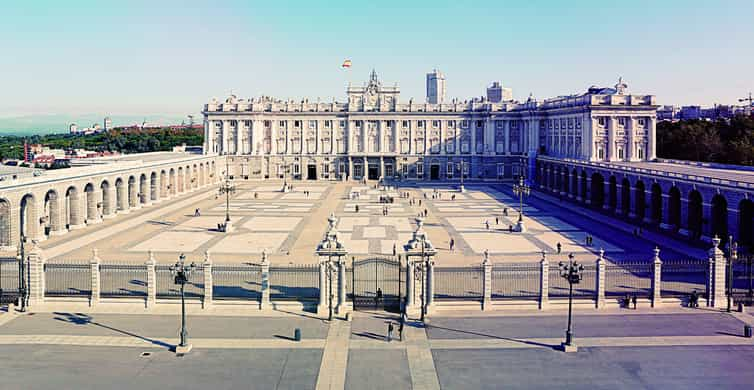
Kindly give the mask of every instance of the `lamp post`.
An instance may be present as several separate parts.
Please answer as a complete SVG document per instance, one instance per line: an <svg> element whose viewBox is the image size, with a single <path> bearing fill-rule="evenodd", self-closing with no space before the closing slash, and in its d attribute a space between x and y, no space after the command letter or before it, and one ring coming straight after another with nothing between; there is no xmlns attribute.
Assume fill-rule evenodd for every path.
<svg viewBox="0 0 754 390"><path fill-rule="evenodd" d="M174 265L169 267L170 272L174 277L174 283L180 285L181 303L181 323L180 342L176 349L176 353L185 353L191 350L191 346L187 344L187 339L188 335L186 327L185 289L185 285L188 281L191 274L196 268L196 264L192 262L189 266L185 266L185 256L183 253L179 256L179 259Z"/></svg>
<svg viewBox="0 0 754 390"><path fill-rule="evenodd" d="M560 276L566 279L569 284L568 322L566 333L565 341L561 346L565 352L574 352L578 349L573 342L572 323L572 311L573 289L573 285L580 283L582 277L583 265L579 264L575 261L572 253L568 255L569 260L568 263L559 262L559 266Z"/></svg>
<svg viewBox="0 0 754 390"><path fill-rule="evenodd" d="M523 207L523 197L530 195L531 190L529 186L525 182L523 175L520 175L518 184L514 184L513 189L514 194L519 196L519 204L520 208L519 211L519 215L516 227L516 232L525 232L526 228L523 222L523 216L524 212Z"/></svg>
<svg viewBox="0 0 754 390"><path fill-rule="evenodd" d="M461 177L460 178L460 183L459 192L464 193L465 191L464 183L465 169L464 171L465 165L465 160L462 159L460 163L459 164Z"/></svg>
<svg viewBox="0 0 754 390"><path fill-rule="evenodd" d="M733 293L733 287L734 279L733 268L733 264L737 259L737 243L733 241L733 237L732 234L729 238L727 246L728 248L728 278L727 301L727 306L726 311L730 313L732 309Z"/></svg>
<svg viewBox="0 0 754 390"><path fill-rule="evenodd" d="M421 244L421 253L420 272L416 274L418 279L421 283L421 315L420 320L424 322L427 308L426 301L426 282L427 284L426 276L429 270L429 261L426 255L425 244L426 246L426 239L423 235L420 240Z"/></svg>
<svg viewBox="0 0 754 390"><path fill-rule="evenodd" d="M219 195L225 194L226 198L225 217L225 221L222 226L224 232L230 232L232 229L232 225L231 220L229 214L229 202L230 194L235 193L235 186L233 182L230 178L229 171L229 161L226 156L226 165L225 178L221 184L219 190Z"/></svg>
<svg viewBox="0 0 754 390"><path fill-rule="evenodd" d="M25 313L28 300L27 276L26 269L26 259L25 240L22 239L19 245L18 257L19 273L18 271L19 279L18 283L19 289L20 311Z"/></svg>

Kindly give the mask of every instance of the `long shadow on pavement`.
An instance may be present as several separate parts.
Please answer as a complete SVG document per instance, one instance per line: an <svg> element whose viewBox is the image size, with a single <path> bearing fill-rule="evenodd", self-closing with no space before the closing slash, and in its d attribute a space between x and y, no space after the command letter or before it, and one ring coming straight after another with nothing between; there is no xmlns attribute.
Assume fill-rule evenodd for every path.
<svg viewBox="0 0 754 390"><path fill-rule="evenodd" d="M54 319L59 321L66 322L77 325L93 325L132 337L134 337L158 346L166 348L169 350L174 350L175 346L159 340L149 338L133 333L93 321L91 316L81 313L70 313L54 312L53 314L62 317L55 317Z"/></svg>
<svg viewBox="0 0 754 390"><path fill-rule="evenodd" d="M464 330L448 328L434 325L430 324L425 324L424 327L428 329L433 328L445 330L455 332L480 336L487 338L510 341L528 345L532 345L551 348L552 349L557 349L561 346L555 345L547 344L525 340L486 334L482 333Z"/></svg>

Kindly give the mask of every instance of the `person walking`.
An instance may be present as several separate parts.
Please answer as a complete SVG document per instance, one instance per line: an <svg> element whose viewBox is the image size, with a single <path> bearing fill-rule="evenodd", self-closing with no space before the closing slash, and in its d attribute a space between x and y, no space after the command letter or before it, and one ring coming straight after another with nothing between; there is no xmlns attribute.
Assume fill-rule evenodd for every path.
<svg viewBox="0 0 754 390"><path fill-rule="evenodd" d="M392 321L389 321L388 323L387 342L391 342L392 338L392 333L394 329L394 327Z"/></svg>
<svg viewBox="0 0 754 390"><path fill-rule="evenodd" d="M194 216L196 217L200 216L200 210L201 209L197 208L196 207Z"/></svg>
<svg viewBox="0 0 754 390"><path fill-rule="evenodd" d="M397 248L395 243L394 242L392 249L392 253L394 257L397 255Z"/></svg>
<svg viewBox="0 0 754 390"><path fill-rule="evenodd" d="M449 244L449 248L452 253L454 250L455 242L453 238L451 237Z"/></svg>
<svg viewBox="0 0 754 390"><path fill-rule="evenodd" d="M403 341L403 334L405 322L405 312L401 314L398 331L399 331L399 338L402 343Z"/></svg>
<svg viewBox="0 0 754 390"><path fill-rule="evenodd" d="M557 253L560 254L562 249L562 246L560 242L558 242L556 246L557 248Z"/></svg>
<svg viewBox="0 0 754 390"><path fill-rule="evenodd" d="M499 223L499 217L495 217L495 222L497 226Z"/></svg>
<svg viewBox="0 0 754 390"><path fill-rule="evenodd" d="M485 220L485 225L487 231L488 229L489 231L490 227L489 221Z"/></svg>

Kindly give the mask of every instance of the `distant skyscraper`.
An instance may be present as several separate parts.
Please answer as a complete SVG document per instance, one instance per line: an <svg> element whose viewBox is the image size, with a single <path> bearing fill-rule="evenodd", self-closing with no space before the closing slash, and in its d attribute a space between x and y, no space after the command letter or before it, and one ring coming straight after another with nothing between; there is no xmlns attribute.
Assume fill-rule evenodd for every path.
<svg viewBox="0 0 754 390"><path fill-rule="evenodd" d="M428 73L426 76L426 90L427 102L431 104L439 104L444 103L446 94L445 76L439 71L435 69L432 73Z"/></svg>
<svg viewBox="0 0 754 390"><path fill-rule="evenodd" d="M487 100L493 103L505 102L513 100L512 93L512 89L508 88L504 88L499 81L494 81L487 89Z"/></svg>
<svg viewBox="0 0 754 390"><path fill-rule="evenodd" d="M110 117L105 117L104 120L104 131L108 131L108 130L112 129L112 121Z"/></svg>

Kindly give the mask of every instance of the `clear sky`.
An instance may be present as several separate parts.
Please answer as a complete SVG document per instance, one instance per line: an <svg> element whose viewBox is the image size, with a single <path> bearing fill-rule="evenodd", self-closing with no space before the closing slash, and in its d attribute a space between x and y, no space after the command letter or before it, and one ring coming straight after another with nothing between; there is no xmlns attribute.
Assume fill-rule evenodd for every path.
<svg viewBox="0 0 754 390"><path fill-rule="evenodd" d="M382 0L378 1L200 1L29 0L3 2L0 31L0 116L53 113L170 114L197 113L210 97L224 98L231 91L244 98L263 94L286 98L343 99L347 82L362 84L374 67L385 84L399 83L403 98L424 99L425 73L437 67L447 75L447 96L463 98L482 95L487 84L495 79L512 88L516 99L525 99L531 91L537 99L578 92L593 84L611 86L621 75L634 93L656 94L660 104L695 104L732 103L754 88L754 0L557 1L531 0L503 1ZM353 68L344 71L339 66L345 58L353 60Z"/></svg>

